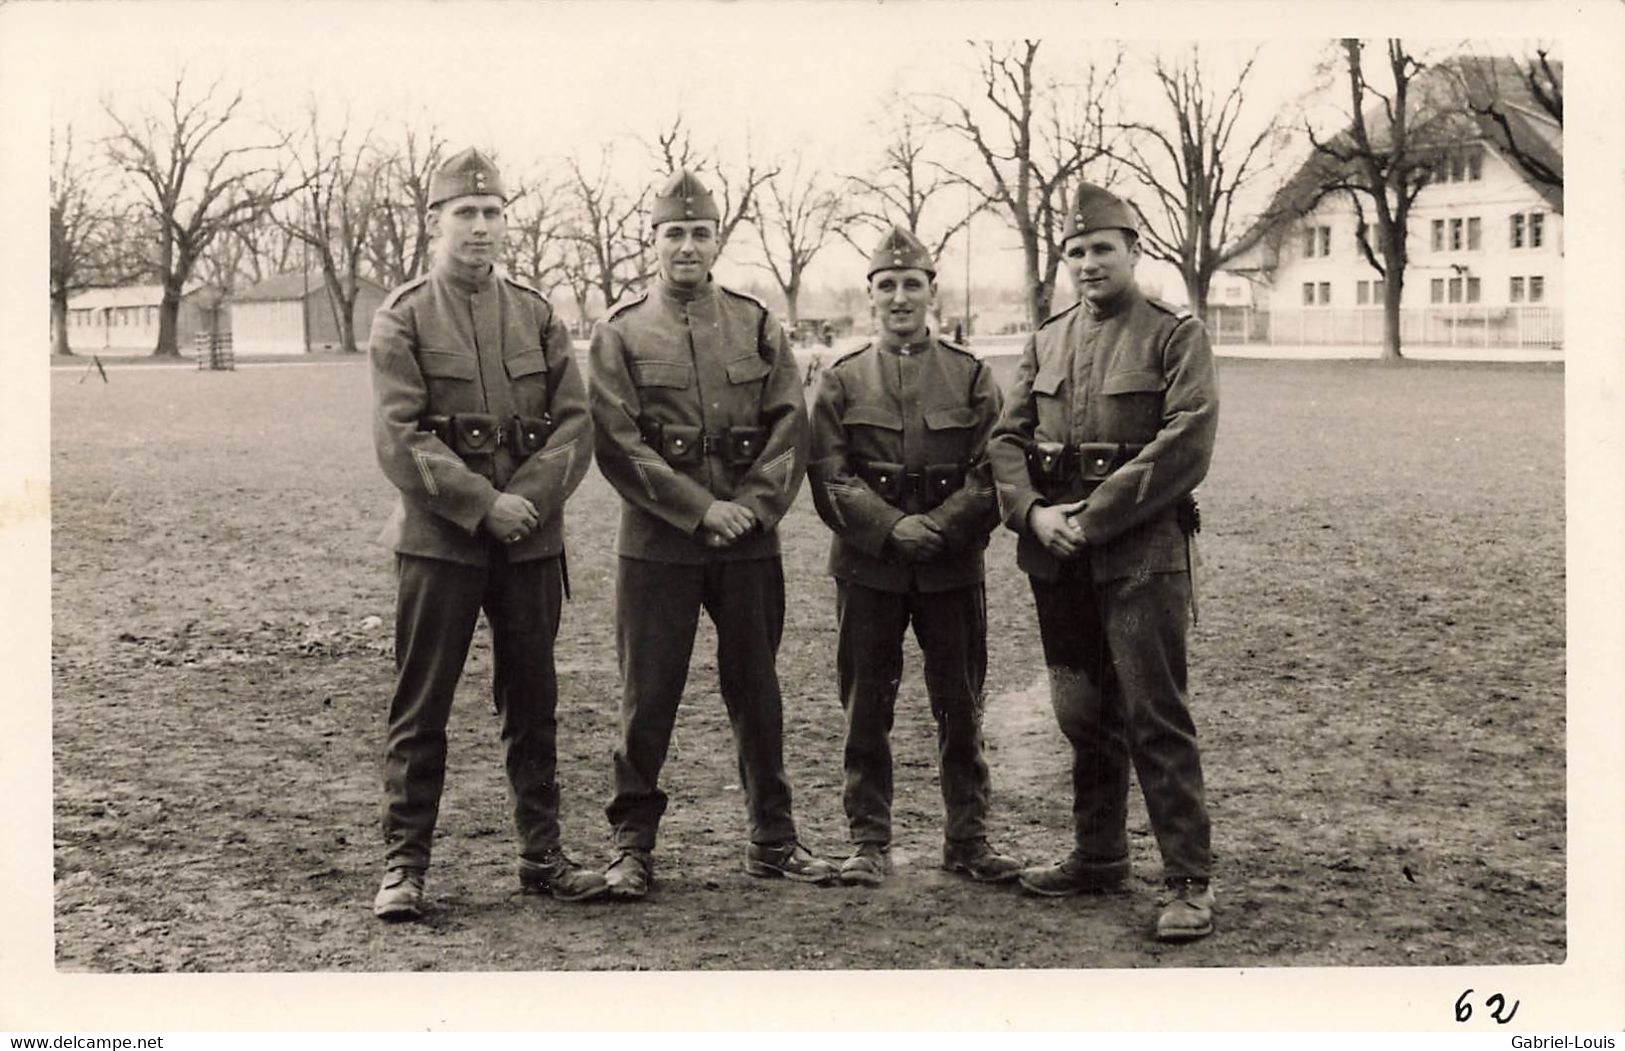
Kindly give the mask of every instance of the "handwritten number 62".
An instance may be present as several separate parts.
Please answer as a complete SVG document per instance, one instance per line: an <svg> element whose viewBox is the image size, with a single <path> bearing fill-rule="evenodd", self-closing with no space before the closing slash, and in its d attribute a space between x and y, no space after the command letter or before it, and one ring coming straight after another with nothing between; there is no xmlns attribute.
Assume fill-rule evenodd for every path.
<svg viewBox="0 0 1625 1051"><path fill-rule="evenodd" d="M1500 993L1495 993L1486 998L1484 1005L1497 1024L1507 1024L1512 1020L1522 1002L1514 1000L1509 1011L1504 996ZM1467 1001L1474 990L1469 988L1460 995L1455 1004L1455 1018L1458 1023L1465 1023L1473 1016L1473 1005Z"/></svg>

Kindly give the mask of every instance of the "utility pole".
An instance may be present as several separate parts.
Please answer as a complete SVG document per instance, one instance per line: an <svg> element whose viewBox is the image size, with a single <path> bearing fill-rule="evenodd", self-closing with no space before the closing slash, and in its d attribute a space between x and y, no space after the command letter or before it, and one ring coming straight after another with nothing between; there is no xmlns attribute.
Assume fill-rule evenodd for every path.
<svg viewBox="0 0 1625 1051"><path fill-rule="evenodd" d="M301 237L301 282L302 286L301 305L302 329L304 351L307 355L311 353L311 346L309 312L309 242ZM308 216L307 205L301 201L301 226L308 230Z"/></svg>
<svg viewBox="0 0 1625 1051"><path fill-rule="evenodd" d="M971 337L971 266L972 228L974 224L974 216L965 224L965 281L964 338L966 345L969 345ZM966 208L968 214L971 206L971 192L970 183L966 182Z"/></svg>

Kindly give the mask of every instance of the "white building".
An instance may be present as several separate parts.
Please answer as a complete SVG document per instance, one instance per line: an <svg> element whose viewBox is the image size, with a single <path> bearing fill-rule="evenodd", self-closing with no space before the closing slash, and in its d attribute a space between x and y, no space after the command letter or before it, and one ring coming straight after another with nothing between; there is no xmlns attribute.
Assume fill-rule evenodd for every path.
<svg viewBox="0 0 1625 1051"><path fill-rule="evenodd" d="M1532 179L1510 154L1488 121L1471 123L1459 143L1440 153L1433 177L1417 197L1407 220L1407 262L1401 306L1401 343L1467 346L1561 346L1564 234L1562 189ZM1347 192L1326 195L1313 209L1256 237L1255 245L1225 268L1253 282L1255 307L1268 313L1267 336L1272 343L1378 344L1383 340L1383 275L1366 259L1357 235L1359 217ZM1520 108L1520 143L1534 142L1561 172L1561 126L1530 109ZM1302 170L1294 180L1299 193L1311 178Z"/></svg>
<svg viewBox="0 0 1625 1051"><path fill-rule="evenodd" d="M239 355L292 355L340 349L336 302L318 271L307 274L296 272L276 275L238 292L231 297L235 351ZM388 293L370 279L360 278L352 318L357 349L366 350L373 315Z"/></svg>
<svg viewBox="0 0 1625 1051"><path fill-rule="evenodd" d="M162 287L158 285L134 285L102 289L91 289L70 297L65 321L69 346L73 352L106 355L151 354L157 345ZM230 311L223 305L221 291L211 285L196 285L184 292L177 313L177 345L182 354L189 353L197 333L230 333L231 325Z"/></svg>

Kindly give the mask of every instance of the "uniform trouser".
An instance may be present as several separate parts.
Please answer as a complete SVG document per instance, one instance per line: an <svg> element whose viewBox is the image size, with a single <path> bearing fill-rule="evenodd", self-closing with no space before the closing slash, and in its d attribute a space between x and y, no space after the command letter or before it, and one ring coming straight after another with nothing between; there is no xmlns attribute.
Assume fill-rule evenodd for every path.
<svg viewBox="0 0 1625 1051"><path fill-rule="evenodd" d="M622 557L619 561L616 600L617 646L623 689L620 712L622 736L613 758L614 794L606 810L617 847L652 850L668 796L657 787L687 676L701 608L707 612L717 629L719 684L735 738L740 778L746 795L751 843L780 844L795 841L790 789L784 773L782 751L782 702L775 664L785 613L782 565L778 557L700 564L670 564Z"/></svg>
<svg viewBox="0 0 1625 1051"><path fill-rule="evenodd" d="M493 543L487 568L407 555L398 556L398 598L396 636L397 685L391 704L383 770L386 799L383 821L387 866L427 867L445 774L447 744L445 728L480 610L484 610L492 633L495 705L500 715L506 767L521 856L538 860L559 846L559 792L556 777L556 680L553 649L561 608L561 571L558 557L508 563L504 549Z"/></svg>
<svg viewBox="0 0 1625 1051"><path fill-rule="evenodd" d="M982 584L935 593L892 593L837 580L837 675L846 721L843 800L853 843L887 844L891 841L892 759L889 742L902 669L904 634L911 622L923 654L925 683L936 724L940 782L945 808L945 838L953 843L983 839L990 794L989 772L982 754L981 723L986 662L985 596Z"/></svg>
<svg viewBox="0 0 1625 1051"><path fill-rule="evenodd" d="M1190 581L1186 573L1156 573L1109 581L1093 582L1086 560L1065 563L1060 578L1052 583L1030 576L1057 719L1073 750L1074 831L1080 857L1105 864L1127 860L1126 819L1131 759L1162 856L1165 878L1208 878L1211 869L1210 832L1196 732L1186 704L1186 639Z"/></svg>

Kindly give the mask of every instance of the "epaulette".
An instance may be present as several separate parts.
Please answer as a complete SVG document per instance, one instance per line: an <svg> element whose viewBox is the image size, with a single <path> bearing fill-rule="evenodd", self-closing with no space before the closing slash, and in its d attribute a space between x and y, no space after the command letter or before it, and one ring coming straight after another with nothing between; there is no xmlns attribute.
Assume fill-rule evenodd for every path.
<svg viewBox="0 0 1625 1051"><path fill-rule="evenodd" d="M502 275L503 280L508 284L523 291L527 292L547 302L547 298L542 292L531 285L520 280L504 271Z"/></svg>
<svg viewBox="0 0 1625 1051"><path fill-rule="evenodd" d="M396 305L405 294L423 285L428 279L429 274L422 274L396 287L388 293L381 306L385 310Z"/></svg>
<svg viewBox="0 0 1625 1051"><path fill-rule="evenodd" d="M1080 303L1075 303L1070 306L1054 314L1047 318L1038 326L1040 329L1044 327L1074 311L1079 307Z"/></svg>
<svg viewBox="0 0 1625 1051"><path fill-rule="evenodd" d="M847 360L854 358L871 348L875 344L872 341L864 343L856 348L841 355L829 363L829 368L837 367Z"/></svg>
<svg viewBox="0 0 1625 1051"><path fill-rule="evenodd" d="M633 307L644 301L650 293L646 288L631 293L618 300L607 312L605 320L612 320Z"/></svg>
<svg viewBox="0 0 1625 1051"><path fill-rule="evenodd" d="M939 336L938 343L946 349L975 359L975 355L965 346L947 339Z"/></svg>
<svg viewBox="0 0 1625 1051"><path fill-rule="evenodd" d="M1187 308L1175 306L1154 297L1145 297L1149 303L1160 310L1173 316L1179 321L1187 320L1194 316Z"/></svg>
<svg viewBox="0 0 1625 1051"><path fill-rule="evenodd" d="M752 294L732 289L718 283L717 287L722 291L737 298L746 300L756 305L764 312L770 312L768 306L760 299Z"/></svg>

